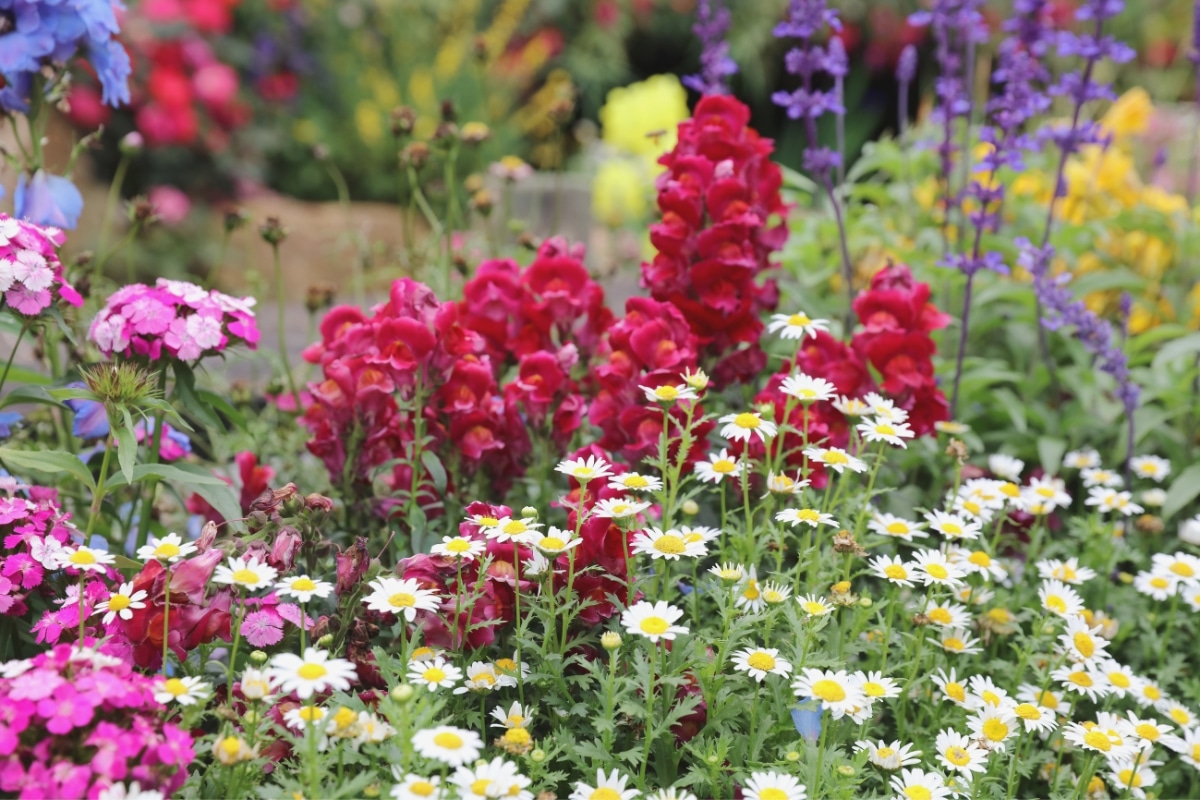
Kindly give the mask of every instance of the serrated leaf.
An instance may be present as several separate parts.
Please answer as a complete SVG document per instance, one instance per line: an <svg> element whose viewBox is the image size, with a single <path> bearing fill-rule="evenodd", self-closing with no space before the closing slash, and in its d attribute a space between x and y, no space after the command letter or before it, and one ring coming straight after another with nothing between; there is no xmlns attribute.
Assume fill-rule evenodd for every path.
<svg viewBox="0 0 1200 800"><path fill-rule="evenodd" d="M77 455L68 452L47 450L29 451L6 448L0 448L0 462L10 466L53 474L65 472L73 476L91 490L95 491L95 482L90 471Z"/></svg>
<svg viewBox="0 0 1200 800"><path fill-rule="evenodd" d="M1162 515L1164 519L1172 517L1194 500L1200 493L1200 463L1189 465L1172 483L1162 508Z"/></svg>

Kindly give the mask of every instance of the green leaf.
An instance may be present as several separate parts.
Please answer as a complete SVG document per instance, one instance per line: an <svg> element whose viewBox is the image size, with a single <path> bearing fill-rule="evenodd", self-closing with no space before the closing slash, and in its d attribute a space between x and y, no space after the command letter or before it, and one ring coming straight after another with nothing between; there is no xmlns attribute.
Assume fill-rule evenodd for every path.
<svg viewBox="0 0 1200 800"><path fill-rule="evenodd" d="M1039 459L1044 470L1050 475L1056 474L1068 444L1063 440L1051 437L1043 436L1038 438L1037 445Z"/></svg>
<svg viewBox="0 0 1200 800"><path fill-rule="evenodd" d="M126 482L132 482L137 452L137 440L132 418L127 409L122 409L124 425L117 427L114 431L118 446L118 461L121 472Z"/></svg>
<svg viewBox="0 0 1200 800"><path fill-rule="evenodd" d="M0 448L0 461L10 466L53 474L65 472L79 480L91 490L95 491L95 482L89 469L76 455L65 451L41 450L31 451Z"/></svg>
<svg viewBox="0 0 1200 800"><path fill-rule="evenodd" d="M122 475L114 476L107 484L109 488L114 488L140 482L148 478L197 486L229 486L225 481L201 467L189 464L141 464L134 467L132 481L126 481Z"/></svg>
<svg viewBox="0 0 1200 800"><path fill-rule="evenodd" d="M1154 357L1152 364L1154 370L1162 370L1170 363L1185 356L1195 356L1200 353L1200 331L1176 339L1163 346Z"/></svg>
<svg viewBox="0 0 1200 800"><path fill-rule="evenodd" d="M1164 519L1172 517L1194 500L1200 493L1200 463L1189 465L1172 483L1162 509L1162 515Z"/></svg>
<svg viewBox="0 0 1200 800"><path fill-rule="evenodd" d="M435 488L439 494L444 494L447 486L447 475L443 465L437 455L433 451L425 450L421 454L421 461L425 468L429 472L434 484Z"/></svg>
<svg viewBox="0 0 1200 800"><path fill-rule="evenodd" d="M14 364L10 366L8 374L8 381L15 383L31 385L48 386L53 382L51 377L37 370Z"/></svg>
<svg viewBox="0 0 1200 800"><path fill-rule="evenodd" d="M212 430L221 427L220 421L210 404L201 401L196 392L195 385L194 373L183 365L177 365L175 371L175 394L184 409L193 416L202 424Z"/></svg>
<svg viewBox="0 0 1200 800"><path fill-rule="evenodd" d="M247 424L244 415L223 397L209 390L201 390L196 393L199 400L212 406L234 424L239 430L245 430Z"/></svg>
<svg viewBox="0 0 1200 800"><path fill-rule="evenodd" d="M114 559L114 564L118 570L125 570L140 571L144 565L123 555L115 554Z"/></svg>
<svg viewBox="0 0 1200 800"><path fill-rule="evenodd" d="M9 391L0 401L0 408L19 403L34 403L57 406L63 405L42 386L22 386Z"/></svg>

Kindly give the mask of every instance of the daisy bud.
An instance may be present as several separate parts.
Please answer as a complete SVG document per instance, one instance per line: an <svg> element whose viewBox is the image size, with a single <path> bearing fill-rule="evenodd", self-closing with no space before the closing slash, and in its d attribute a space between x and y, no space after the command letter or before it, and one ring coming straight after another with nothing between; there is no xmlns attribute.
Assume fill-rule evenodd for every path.
<svg viewBox="0 0 1200 800"><path fill-rule="evenodd" d="M545 761L547 754L543 749L537 748L532 751L529 756L534 763L541 763Z"/></svg>
<svg viewBox="0 0 1200 800"><path fill-rule="evenodd" d="M260 715L252 709L245 711L243 719L246 723L252 725L259 721Z"/></svg>
<svg viewBox="0 0 1200 800"><path fill-rule="evenodd" d="M248 655L251 661L256 664L262 664L266 662L269 657L267 653L261 650L254 650Z"/></svg>
<svg viewBox="0 0 1200 800"><path fill-rule="evenodd" d="M835 594L844 594L850 591L851 585L850 581L843 580L834 584L830 587L830 591Z"/></svg>
<svg viewBox="0 0 1200 800"><path fill-rule="evenodd" d="M414 690L412 686L408 684L400 684L390 689L390 695L396 702L405 703L411 699L414 694Z"/></svg>
<svg viewBox="0 0 1200 800"><path fill-rule="evenodd" d="M381 792L378 784L370 784L363 788L363 795L368 798L374 798L379 797Z"/></svg>
<svg viewBox="0 0 1200 800"><path fill-rule="evenodd" d="M799 761L800 757L800 753L793 750L786 752L785 759L790 762L795 762Z"/></svg>
<svg viewBox="0 0 1200 800"><path fill-rule="evenodd" d="M931 624L931 619L923 614L919 613L912 616L911 620L911 624L916 627L923 627Z"/></svg>
<svg viewBox="0 0 1200 800"><path fill-rule="evenodd" d="M864 608L868 608L872 607L873 603L872 599L868 597L863 597L859 599L858 604L859 605Z"/></svg>
<svg viewBox="0 0 1200 800"><path fill-rule="evenodd" d="M683 502L681 508L683 513L690 516L694 516L698 514L700 510L698 504L693 499L688 499Z"/></svg>
<svg viewBox="0 0 1200 800"><path fill-rule="evenodd" d="M531 506L522 507L521 513L522 517L528 519L537 519L539 515L537 509Z"/></svg>
<svg viewBox="0 0 1200 800"><path fill-rule="evenodd" d="M852 766L848 765L840 765L838 768L838 772L842 775L848 777L853 776L856 771Z"/></svg>
<svg viewBox="0 0 1200 800"><path fill-rule="evenodd" d="M612 631L604 633L601 638L601 643L603 648L610 651L614 651L620 647L622 643L622 639L619 633Z"/></svg>
<svg viewBox="0 0 1200 800"><path fill-rule="evenodd" d="M714 753L706 757L707 763L711 765L715 765L720 763L720 756Z"/></svg>
<svg viewBox="0 0 1200 800"><path fill-rule="evenodd" d="M320 647L324 649L328 649L333 642L333 638L332 634L326 634L318 639L317 644Z"/></svg>

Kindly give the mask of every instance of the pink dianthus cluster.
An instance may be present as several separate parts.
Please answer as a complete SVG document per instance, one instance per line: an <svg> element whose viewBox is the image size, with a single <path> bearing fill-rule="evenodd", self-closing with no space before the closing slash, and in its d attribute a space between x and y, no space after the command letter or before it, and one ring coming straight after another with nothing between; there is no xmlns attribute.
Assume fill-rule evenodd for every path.
<svg viewBox="0 0 1200 800"><path fill-rule="evenodd" d="M194 755L193 738L174 724L162 720L162 705L154 699L154 679L135 672L128 662L92 650L60 645L31 659L0 663L0 793L21 798L95 798L112 784L137 781L144 790L157 790L168 796L183 784Z"/></svg>
<svg viewBox="0 0 1200 800"><path fill-rule="evenodd" d="M10 477L2 480L13 483L6 489L28 488L29 498L17 495L0 498L0 533L3 537L0 552L0 614L11 616L24 616L29 609L26 601L29 595L42 587L47 574L57 570L57 555L70 542L72 529L68 524L69 517L57 504L55 490L41 487L18 487Z"/></svg>
<svg viewBox="0 0 1200 800"><path fill-rule="evenodd" d="M82 306L82 298L74 288L63 279L63 268L55 249L65 241L65 234L57 228L43 227L0 213L0 290L7 306L26 316L37 315L52 304L55 288L63 300L74 306Z"/></svg>
<svg viewBox="0 0 1200 800"><path fill-rule="evenodd" d="M91 325L89 338L105 356L119 355L157 360L165 355L185 361L192 361L223 352L229 345L241 343L254 350L259 338L253 308L255 301L252 297L237 298L185 282L159 279L153 287L142 284L125 286L113 294Z"/></svg>

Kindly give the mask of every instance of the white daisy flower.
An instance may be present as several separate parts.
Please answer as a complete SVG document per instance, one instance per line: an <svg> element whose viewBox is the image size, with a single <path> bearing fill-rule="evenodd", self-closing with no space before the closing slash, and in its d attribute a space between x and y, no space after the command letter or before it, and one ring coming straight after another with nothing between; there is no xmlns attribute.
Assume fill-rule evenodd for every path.
<svg viewBox="0 0 1200 800"><path fill-rule="evenodd" d="M997 509L990 504L965 493L960 493L959 495L950 499L951 506L950 510L968 520L984 526L993 519Z"/></svg>
<svg viewBox="0 0 1200 800"><path fill-rule="evenodd" d="M850 676L843 670L834 671L811 668L804 668L792 685L793 693L802 700L811 698L820 701L822 709L830 711L833 719L838 719L866 705L866 697Z"/></svg>
<svg viewBox="0 0 1200 800"><path fill-rule="evenodd" d="M686 400L697 400L696 390L685 384L673 385L665 384L654 387L642 385L639 386L648 402L669 406L679 401Z"/></svg>
<svg viewBox="0 0 1200 800"><path fill-rule="evenodd" d="M1053 713L1033 703L1023 702L1015 705L1012 709L1015 716L1020 720L1021 724L1027 732L1031 731L1041 734L1047 733L1057 728L1057 723Z"/></svg>
<svg viewBox="0 0 1200 800"><path fill-rule="evenodd" d="M938 734L935 741L935 747L938 761L949 770L966 775L977 772L981 773L986 772L987 753L966 735L950 729L943 729Z"/></svg>
<svg viewBox="0 0 1200 800"><path fill-rule="evenodd" d="M909 416L907 411L897 407L893 401L875 392L868 392L863 399L872 415L883 421L898 423L906 422Z"/></svg>
<svg viewBox="0 0 1200 800"><path fill-rule="evenodd" d="M243 672L239 681L240 692L246 700L265 701L269 699L274 688L272 682L266 671L252 667L247 667Z"/></svg>
<svg viewBox="0 0 1200 800"><path fill-rule="evenodd" d="M1160 488L1156 488L1147 489L1141 492L1140 498L1142 503L1147 507L1154 508L1160 508L1165 504L1167 497L1166 491Z"/></svg>
<svg viewBox="0 0 1200 800"><path fill-rule="evenodd" d="M483 745L481 737L473 731L444 725L417 731L412 737L412 744L416 752L420 755L455 767L474 762L478 758Z"/></svg>
<svg viewBox="0 0 1200 800"><path fill-rule="evenodd" d="M812 462L824 464L827 470L834 470L843 475L846 469L856 473L864 473L867 469L866 463L862 460L837 447L809 447L802 452Z"/></svg>
<svg viewBox="0 0 1200 800"><path fill-rule="evenodd" d="M867 443L884 442L902 448L907 448L905 440L910 439L915 435L907 424L902 422L892 422L878 417L872 420L858 424L856 428Z"/></svg>
<svg viewBox="0 0 1200 800"><path fill-rule="evenodd" d="M164 800L164 795L156 789L142 789L139 781L134 781L127 785L119 782L111 784L99 793L96 800Z"/></svg>
<svg viewBox="0 0 1200 800"><path fill-rule="evenodd" d="M465 694L469 692L486 692L491 691L499 687L499 678L494 666L490 662L476 661L467 666L466 672L466 678L462 685L454 687L453 694Z"/></svg>
<svg viewBox="0 0 1200 800"><path fill-rule="evenodd" d="M762 584L762 598L765 603L769 605L777 605L783 602L791 596L791 588L785 584L779 582L765 581Z"/></svg>
<svg viewBox="0 0 1200 800"><path fill-rule="evenodd" d="M762 496L766 498L772 494L781 495L797 495L806 487L810 485L809 481L798 478L794 479L786 474L777 474L770 472L767 481L767 493Z"/></svg>
<svg viewBox="0 0 1200 800"><path fill-rule="evenodd" d="M934 423L934 428L940 432L955 436L962 435L972 430L971 426L965 423L949 420L939 420Z"/></svg>
<svg viewBox="0 0 1200 800"><path fill-rule="evenodd" d="M958 603L936 600L928 598L920 612L937 626L945 628L969 628L973 621L970 613L966 607Z"/></svg>
<svg viewBox="0 0 1200 800"><path fill-rule="evenodd" d="M919 767L914 769L902 769L900 774L891 778L890 784L897 797L906 800L943 800L951 796L951 790L947 788L943 777L938 772L927 772Z"/></svg>
<svg viewBox="0 0 1200 800"><path fill-rule="evenodd" d="M1097 670L1107 678L1109 685L1110 693L1120 698L1124 698L1127 694L1134 695L1138 694L1140 689L1140 680L1127 665L1123 665L1111 658L1106 657L1096 666Z"/></svg>
<svg viewBox="0 0 1200 800"><path fill-rule="evenodd" d="M410 623L414 620L418 611L436 611L440 605L440 600L434 591L421 588L416 579L401 579L393 577L378 577L367 585L371 592L361 600L370 610L402 616Z"/></svg>
<svg viewBox="0 0 1200 800"><path fill-rule="evenodd" d="M990 751L1005 751L1007 741L1020 733L1018 719L1010 707L1000 707L984 706L968 717L967 724L976 739Z"/></svg>
<svg viewBox="0 0 1200 800"><path fill-rule="evenodd" d="M1116 512L1126 516L1143 513L1143 507L1133 502L1131 493L1127 491L1119 491L1102 487L1094 487L1089 490L1089 495L1085 501L1086 505L1095 507L1100 513Z"/></svg>
<svg viewBox="0 0 1200 800"><path fill-rule="evenodd" d="M1128 790L1133 797L1143 800L1147 797L1145 789L1156 784L1157 778L1153 767L1161 766L1163 762L1130 756L1119 758L1110 758L1108 762L1109 770L1107 774L1114 788L1121 790Z"/></svg>
<svg viewBox="0 0 1200 800"><path fill-rule="evenodd" d="M746 672L759 683L763 682L768 674L778 675L786 678L791 674L792 666L788 660L780 657L778 649L768 648L749 647L735 652L732 658L733 667L739 671Z"/></svg>
<svg viewBox="0 0 1200 800"><path fill-rule="evenodd" d="M964 707L968 707L968 699L965 679L959 680L955 668L951 668L948 674L940 669L931 674L931 678L941 692L943 697L956 705Z"/></svg>
<svg viewBox="0 0 1200 800"><path fill-rule="evenodd" d="M576 782L575 787L568 800L630 800L639 796L640 792L633 788L625 789L630 777L620 774L618 770L614 769L608 775L600 768L596 773L597 777L595 786L582 782Z"/></svg>
<svg viewBox="0 0 1200 800"><path fill-rule="evenodd" d="M798 312L790 315L781 313L773 314L767 329L771 333L778 333L781 338L789 340L801 340L807 337L815 337L819 331L827 333L829 324L827 320L811 318L803 312Z"/></svg>
<svg viewBox="0 0 1200 800"><path fill-rule="evenodd" d="M651 503L628 497L624 498L608 498L599 500L593 508L592 512L595 516L612 519L628 519L644 512L651 507Z"/></svg>
<svg viewBox="0 0 1200 800"><path fill-rule="evenodd" d="M278 571L266 563L259 562L255 556L243 557L231 557L227 564L221 564L216 567L211 581L218 584L239 586L252 591L273 588L273 582L277 579Z"/></svg>
<svg viewBox="0 0 1200 800"><path fill-rule="evenodd" d="M1180 580L1173 574L1169 573L1165 574L1149 571L1141 571L1135 577L1133 583L1134 588L1139 592L1159 601L1166 601L1176 594L1180 585Z"/></svg>
<svg viewBox="0 0 1200 800"><path fill-rule="evenodd" d="M745 800L807 800L806 788L795 777L782 773L772 772L753 772L742 788L742 795Z"/></svg>
<svg viewBox="0 0 1200 800"><path fill-rule="evenodd" d="M1051 679L1059 682L1065 691L1083 695L1094 701L1097 701L1112 693L1107 677L1102 673L1094 669L1083 666L1073 665L1065 665L1051 671Z"/></svg>
<svg viewBox="0 0 1200 800"><path fill-rule="evenodd" d="M833 605L817 595L811 594L797 597L797 602L806 615L810 617L818 617L825 616L831 613L834 609Z"/></svg>
<svg viewBox="0 0 1200 800"><path fill-rule="evenodd" d="M299 603L307 603L314 597L323 599L328 597L334 588L333 584L326 581L313 579L307 575L301 575L284 579L276 583L276 591L283 596L294 597Z"/></svg>
<svg viewBox="0 0 1200 800"><path fill-rule="evenodd" d="M657 477L646 475L636 472L629 472L610 477L608 488L621 490L643 492L653 492L661 490L663 486L662 480Z"/></svg>
<svg viewBox="0 0 1200 800"><path fill-rule="evenodd" d="M449 782L459 789L458 797L462 800L470 798L495 798L500 797L511 798L515 800L532 799L534 795L526 789L532 783L531 779L520 774L517 766L501 757L497 757L488 762L481 762L471 767L459 766Z"/></svg>
<svg viewBox="0 0 1200 800"><path fill-rule="evenodd" d="M698 392L702 392L708 388L710 381L709 376L700 368L685 370L680 376L688 386Z"/></svg>
<svg viewBox="0 0 1200 800"><path fill-rule="evenodd" d="M1101 626L1091 627L1081 616L1067 617L1065 630L1058 638L1062 649L1070 660L1082 665L1093 666L1100 664L1107 658L1106 648L1109 642L1099 635Z"/></svg>
<svg viewBox="0 0 1200 800"><path fill-rule="evenodd" d="M198 677L186 677L161 679L156 684L153 691L155 701L164 704L175 702L182 706L188 706L207 700L212 694L211 686Z"/></svg>
<svg viewBox="0 0 1200 800"><path fill-rule="evenodd" d="M423 776L411 773L396 776L401 781L390 789L390 795L393 800L439 800L443 797L440 785L441 778L437 776Z"/></svg>
<svg viewBox="0 0 1200 800"><path fill-rule="evenodd" d="M1085 488L1116 488L1121 487L1124 483L1123 478L1118 473L1097 467L1098 468L1085 468L1081 470L1081 477Z"/></svg>
<svg viewBox="0 0 1200 800"><path fill-rule="evenodd" d="M871 412L871 408L861 399L842 396L839 399L832 401L833 407L847 417L856 418L865 416Z"/></svg>
<svg viewBox="0 0 1200 800"><path fill-rule="evenodd" d="M830 400L837 396L836 387L826 379L800 374L785 377L780 386L780 392L796 399L802 404L807 405L814 402Z"/></svg>
<svg viewBox="0 0 1200 800"><path fill-rule="evenodd" d="M727 449L723 449L718 453L713 453L708 456L708 460L702 460L697 462L694 468L697 478L703 482L710 482L715 484L729 477L737 478L741 476L743 466L741 461L735 456L730 455Z"/></svg>
<svg viewBox="0 0 1200 800"><path fill-rule="evenodd" d="M1154 455L1144 455L1132 458L1129 465L1132 472L1139 477L1151 479L1157 483L1160 483L1171 474L1171 465L1169 461Z"/></svg>
<svg viewBox="0 0 1200 800"><path fill-rule="evenodd" d="M1025 490L1039 501L1056 508L1068 508L1073 500L1065 491L1065 485L1060 479L1049 477L1036 477L1031 479Z"/></svg>
<svg viewBox="0 0 1200 800"><path fill-rule="evenodd" d="M914 571L914 566L904 561L898 556L891 557L880 555L872 559L868 564L872 572L878 576L898 585L913 587L913 580L921 580L920 576Z"/></svg>
<svg viewBox="0 0 1200 800"><path fill-rule="evenodd" d="M1189 708L1177 702L1169 700L1165 700L1155 705L1154 707L1182 729L1186 730L1196 726L1197 722L1197 717Z"/></svg>
<svg viewBox="0 0 1200 800"><path fill-rule="evenodd" d="M774 422L762 419L761 415L756 412L743 412L736 414L730 414L720 417L718 421L724 425L720 432L721 437L734 441L742 441L749 442L754 435L764 442L774 437L777 433L777 427Z"/></svg>
<svg viewBox="0 0 1200 800"><path fill-rule="evenodd" d="M494 525L487 526L482 528L484 535L489 539L495 540L506 543L524 543L530 532L541 527L541 524L532 519L504 517L497 520Z"/></svg>
<svg viewBox="0 0 1200 800"><path fill-rule="evenodd" d="M859 689L867 699L869 703L885 699L892 699L899 696L901 692L900 687L894 679L883 676L882 672L876 671L865 672L857 671L851 675L851 679L855 682Z"/></svg>
<svg viewBox="0 0 1200 800"><path fill-rule="evenodd" d="M966 630L953 628L941 631L936 643L946 651L953 654L975 654L982 651L978 639L974 637Z"/></svg>
<svg viewBox="0 0 1200 800"><path fill-rule="evenodd" d="M1065 454L1063 461L1064 466L1073 469L1087 469L1099 467L1101 463L1099 453L1090 447L1078 450L1070 451Z"/></svg>
<svg viewBox="0 0 1200 800"><path fill-rule="evenodd" d="M491 712L491 716L498 721L490 726L503 729L522 728L529 727L533 714L532 706L524 706L515 700L507 710L500 706L495 707Z"/></svg>
<svg viewBox="0 0 1200 800"><path fill-rule="evenodd" d="M631 541L632 552L636 554L648 554L653 559L663 559L678 560L682 557L697 558L707 555L707 547L702 540L688 541L677 529L662 530L658 528L647 528L635 535Z"/></svg>
<svg viewBox="0 0 1200 800"><path fill-rule="evenodd" d="M305 649L303 656L290 653L279 653L271 658L267 672L270 679L284 695L294 692L303 700L327 690L348 691L357 678L356 669L350 661L331 657L328 652L310 647Z"/></svg>
<svg viewBox="0 0 1200 800"><path fill-rule="evenodd" d="M197 546L190 542L184 542L178 533L171 533L160 539L150 535L147 544L138 549L137 556L142 561L157 560L161 563L173 563L196 552Z"/></svg>
<svg viewBox="0 0 1200 800"><path fill-rule="evenodd" d="M952 540L964 539L968 540L980 538L982 530L980 524L974 520L966 519L959 515L937 510L924 514L930 529Z"/></svg>
<svg viewBox="0 0 1200 800"><path fill-rule="evenodd" d="M1173 737L1166 742L1167 746L1180 755L1181 760L1195 768L1200 770L1200 727L1185 731L1182 736Z"/></svg>
<svg viewBox="0 0 1200 800"><path fill-rule="evenodd" d="M777 512L775 517L776 521L790 524L794 527L801 524L806 524L813 528L823 524L834 527L839 527L839 523L830 514L822 512L816 509L803 508L801 509L787 509Z"/></svg>
<svg viewBox="0 0 1200 800"><path fill-rule="evenodd" d="M722 532L719 529L708 526L699 526L681 525L678 530L680 534L687 543L700 542L706 544L720 537Z"/></svg>
<svg viewBox="0 0 1200 800"><path fill-rule="evenodd" d="M555 556L568 551L582 544L582 538L575 538L573 531L560 529L551 525L545 533L538 531L530 531L527 535L526 543L541 552L549 556Z"/></svg>
<svg viewBox="0 0 1200 800"><path fill-rule="evenodd" d="M441 543L434 545L431 549L431 553L440 557L466 561L473 561L484 553L486 549L486 541L478 540L459 535L461 536L444 536Z"/></svg>
<svg viewBox="0 0 1200 800"><path fill-rule="evenodd" d="M926 586L934 585L954 587L960 584L965 574L961 567L950 562L944 553L938 550L926 549L915 551L913 568Z"/></svg>
<svg viewBox="0 0 1200 800"><path fill-rule="evenodd" d="M746 613L758 613L765 609L766 605L758 579L755 566L750 566L748 571L743 581L734 587L736 608L744 609Z"/></svg>
<svg viewBox="0 0 1200 800"><path fill-rule="evenodd" d="M1078 558L1072 557L1065 560L1051 559L1044 559L1035 563L1039 576L1044 579L1056 579L1066 584L1079 585L1095 577L1097 573L1089 567L1080 567Z"/></svg>
<svg viewBox="0 0 1200 800"><path fill-rule="evenodd" d="M689 632L687 627L674 624L684 615L682 610L663 601L652 603L643 600L626 609L621 616L620 623L628 633L646 637L651 643L656 644L661 639L674 640L677 635L685 635Z"/></svg>
<svg viewBox="0 0 1200 800"><path fill-rule="evenodd" d="M889 513L877 513L868 524L868 529L880 535L893 537L907 541L911 541L916 538L927 538L928 534L923 529L923 524L910 521Z"/></svg>
<svg viewBox="0 0 1200 800"><path fill-rule="evenodd" d="M973 675L968 682L970 693L968 700L968 706L973 709L977 709L985 707L1003 707L1011 709L1015 704L1006 690L996 685L990 677L983 675Z"/></svg>
<svg viewBox="0 0 1200 800"><path fill-rule="evenodd" d="M868 762L889 771L899 770L903 766L909 766L920 763L921 751L914 750L912 745L907 743L903 744L897 740L889 743L883 741L873 742L866 740L860 740L854 743L854 752L868 752Z"/></svg>
<svg viewBox="0 0 1200 800"><path fill-rule="evenodd" d="M1078 747L1098 753L1111 760L1134 755L1137 747L1136 740L1128 721L1114 715L1099 711L1097 717L1099 721L1071 722L1062 731L1064 739Z"/></svg>
<svg viewBox="0 0 1200 800"><path fill-rule="evenodd" d="M611 474L611 465L603 459L595 456L590 456L585 459L581 458L561 461L556 467L556 471L574 478L581 483L585 484L590 481L606 477Z"/></svg>
<svg viewBox="0 0 1200 800"><path fill-rule="evenodd" d="M985 581L989 580L1004 581L1008 576L1008 570L998 559L994 559L985 550L971 550L961 549L962 559L955 562L968 574L979 574Z"/></svg>
<svg viewBox="0 0 1200 800"><path fill-rule="evenodd" d="M105 612L101 622L106 626L113 623L118 616L123 620L132 619L133 611L145 608L146 604L142 602L147 596L147 592L143 590L134 591L132 582L121 583L116 591L111 593L108 599L97 604L95 608L96 613Z"/></svg>
<svg viewBox="0 0 1200 800"><path fill-rule="evenodd" d="M1152 556L1152 565L1151 570L1159 574L1170 574L1175 576L1185 585L1191 587L1200 587L1200 558L1181 551L1173 554L1157 553Z"/></svg>
<svg viewBox="0 0 1200 800"><path fill-rule="evenodd" d="M1084 608L1083 600L1077 592L1062 581L1055 579L1046 579L1042 583L1038 593L1043 608L1065 619L1077 618Z"/></svg>
<svg viewBox="0 0 1200 800"><path fill-rule="evenodd" d="M81 572L94 572L102 575L107 573L107 567L115 563L115 556L107 551L99 550L84 546L79 546L75 548L64 548L55 554L55 568L64 568L75 569Z"/></svg>
<svg viewBox="0 0 1200 800"><path fill-rule="evenodd" d="M744 577L745 569L743 565L730 562L719 563L709 568L708 572L723 581L733 583L740 581Z"/></svg>
<svg viewBox="0 0 1200 800"><path fill-rule="evenodd" d="M988 469L993 473L1009 481L1020 483L1021 479L1021 474L1025 466L1025 462L1007 454L995 454L987 456Z"/></svg>

